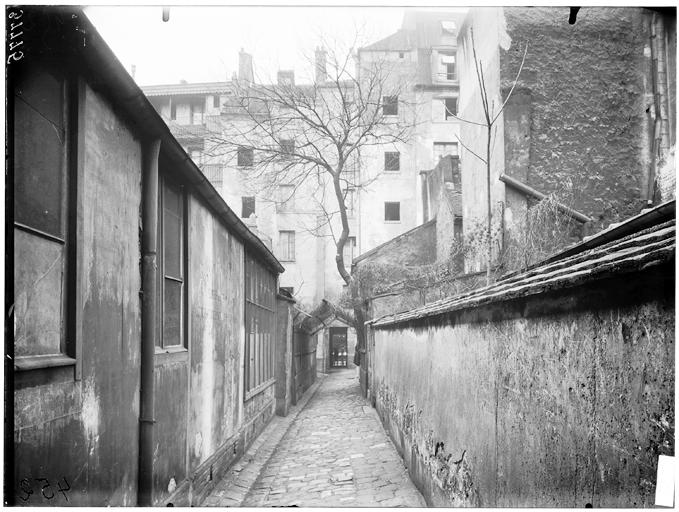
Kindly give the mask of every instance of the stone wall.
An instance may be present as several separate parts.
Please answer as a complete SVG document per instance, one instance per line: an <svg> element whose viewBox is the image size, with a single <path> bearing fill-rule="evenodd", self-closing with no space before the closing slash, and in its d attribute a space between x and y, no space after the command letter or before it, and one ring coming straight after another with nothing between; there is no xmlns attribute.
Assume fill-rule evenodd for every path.
<svg viewBox="0 0 679 512"><path fill-rule="evenodd" d="M442 506L523 507L640 507L653 505L658 454L674 455L674 293L673 262L655 271L537 296L451 313L402 328L388 327L372 330L369 346L371 396L388 431L429 505Z"/></svg>

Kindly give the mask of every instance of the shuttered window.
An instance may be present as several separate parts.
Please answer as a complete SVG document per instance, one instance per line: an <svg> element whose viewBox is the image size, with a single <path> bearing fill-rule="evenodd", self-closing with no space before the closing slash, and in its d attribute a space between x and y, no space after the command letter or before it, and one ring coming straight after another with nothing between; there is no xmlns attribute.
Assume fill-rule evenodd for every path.
<svg viewBox="0 0 679 512"><path fill-rule="evenodd" d="M275 301L277 278L248 253L245 253L245 296L246 300L245 311L246 338L245 351L245 399L249 398L269 385L274 380L275 326Z"/></svg>

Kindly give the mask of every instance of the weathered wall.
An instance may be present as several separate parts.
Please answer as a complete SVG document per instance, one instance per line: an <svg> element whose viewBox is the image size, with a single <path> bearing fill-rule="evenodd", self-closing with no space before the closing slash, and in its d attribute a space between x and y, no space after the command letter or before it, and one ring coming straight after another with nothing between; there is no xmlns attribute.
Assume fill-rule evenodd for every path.
<svg viewBox="0 0 679 512"><path fill-rule="evenodd" d="M432 263L436 256L436 230L435 221L430 221L400 235L367 253L364 253L356 264L359 267L368 263L399 265L419 265Z"/></svg>
<svg viewBox="0 0 679 512"><path fill-rule="evenodd" d="M650 77L648 11L638 8L610 8L582 7L573 26L568 24L569 8L503 8L510 45L507 49L499 49L503 94L510 90L518 71L526 43L529 50L517 86L523 97L523 107L530 119L530 135L528 148L516 143L506 164L507 172L544 193L561 191L571 182L574 189L574 208L594 218L596 230L635 214L643 207L643 188L646 182L650 155L649 128L646 108L652 105L652 90ZM511 131L522 127L505 121L506 145L513 140Z"/></svg>
<svg viewBox="0 0 679 512"><path fill-rule="evenodd" d="M276 414L280 416L287 416L291 402L292 368L293 308L294 303L287 299L283 298L279 295L276 302L276 335L275 380Z"/></svg>
<svg viewBox="0 0 679 512"><path fill-rule="evenodd" d="M653 505L658 454L674 455L674 296L672 267L668 265L655 273L598 283L566 293L551 294L449 314L447 318L407 328L374 330L371 349L372 389L379 414L416 482L431 505L450 506L518 507L551 506L637 507Z"/></svg>
<svg viewBox="0 0 679 512"><path fill-rule="evenodd" d="M303 394L316 380L316 337L296 327L293 332L293 389L292 398L293 404L296 404Z"/></svg>
<svg viewBox="0 0 679 512"><path fill-rule="evenodd" d="M140 285L138 229L141 194L141 145L103 99L88 86L82 99L83 119L81 146L83 158L79 187L78 212L82 220L78 225L79 256L77 278L82 295L77 302L82 308L75 313L82 321L77 334L83 344L79 356L82 366L82 380L74 380L73 367L58 367L15 373L15 480L17 505L69 505L120 506L136 504L138 443L140 315L139 289ZM40 494L43 483L37 478L47 478L52 487L44 492L47 497L52 491L55 497L49 501ZM27 497L19 482L27 478L34 492ZM68 501L56 488L71 488L67 493Z"/></svg>

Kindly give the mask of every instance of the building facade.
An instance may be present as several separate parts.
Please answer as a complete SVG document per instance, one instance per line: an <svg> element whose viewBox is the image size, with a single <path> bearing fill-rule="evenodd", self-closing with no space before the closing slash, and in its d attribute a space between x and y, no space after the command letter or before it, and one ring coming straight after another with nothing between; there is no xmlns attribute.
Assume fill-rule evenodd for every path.
<svg viewBox="0 0 679 512"><path fill-rule="evenodd" d="M284 404L287 388L275 389L277 346L290 347L290 329L278 332L277 305L278 276L284 269L266 245L252 233L209 184L85 16L78 8L10 8L11 17L26 24L22 54L8 70L8 128L14 139L7 154L15 208L7 220L8 248L13 255L7 269L7 304L12 305L13 343L7 344L6 373L9 402L6 406L6 501L19 505L98 506L196 505L272 419L277 401Z"/></svg>

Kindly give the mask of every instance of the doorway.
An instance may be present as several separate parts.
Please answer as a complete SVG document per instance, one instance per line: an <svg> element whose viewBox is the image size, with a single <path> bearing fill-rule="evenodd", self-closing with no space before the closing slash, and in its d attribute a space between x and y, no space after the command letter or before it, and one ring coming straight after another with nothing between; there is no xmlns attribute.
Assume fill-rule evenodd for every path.
<svg viewBox="0 0 679 512"><path fill-rule="evenodd" d="M348 364L347 335L347 327L329 327L330 343L330 368L347 368Z"/></svg>

